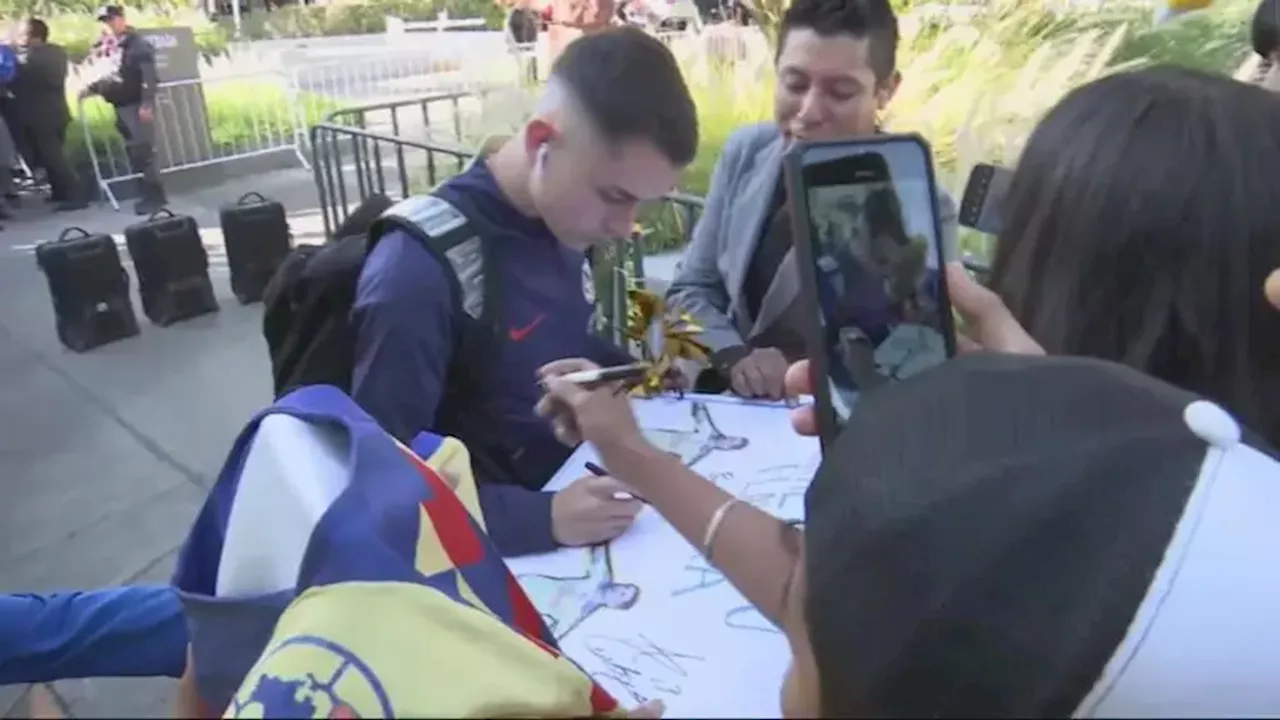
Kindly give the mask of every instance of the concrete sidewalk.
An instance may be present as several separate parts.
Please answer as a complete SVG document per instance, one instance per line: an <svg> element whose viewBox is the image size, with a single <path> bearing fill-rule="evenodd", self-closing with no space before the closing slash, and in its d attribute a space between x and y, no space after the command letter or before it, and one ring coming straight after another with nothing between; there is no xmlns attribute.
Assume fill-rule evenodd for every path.
<svg viewBox="0 0 1280 720"><path fill-rule="evenodd" d="M218 223L218 207L253 189L286 203L296 240L315 243L323 238L312 174L301 169L274 172L174 198L171 209L197 218L210 252L221 312L163 329L147 324L135 299L142 335L79 355L63 349L57 341L47 285L35 262L33 246L74 224L93 232L119 233L138 218L102 206L72 213L54 215L30 197L0 234L0 474L6 497L0 508L0 590L9 592L88 588L123 583L168 581L178 548L236 434L248 418L271 400L269 362L260 331L261 305L242 307L231 297ZM76 716L169 716L173 682L165 680L90 680L59 683L55 689ZM26 705L17 701L24 688L0 688L0 715L22 715Z"/></svg>
<svg viewBox="0 0 1280 720"><path fill-rule="evenodd" d="M236 434L251 415L271 401L270 366L260 328L261 305L241 306L231 296L218 218L218 208L252 190L285 203L296 242L322 242L323 230L312 173L299 168L274 172L175 197L169 208L194 217L202 228L222 311L163 329L148 324L134 294L142 335L77 355L57 343L49 292L34 258L34 246L71 226L117 235L139 218L101 206L74 213L52 214L33 198L0 233L0 475L6 496L0 507L0 592L90 588L136 582L167 582L177 551ZM55 690L74 716L170 717L173 680L97 679L57 683ZM0 717L21 716L25 711L21 687L0 687ZM669 280L675 256L650 260L648 274Z"/></svg>

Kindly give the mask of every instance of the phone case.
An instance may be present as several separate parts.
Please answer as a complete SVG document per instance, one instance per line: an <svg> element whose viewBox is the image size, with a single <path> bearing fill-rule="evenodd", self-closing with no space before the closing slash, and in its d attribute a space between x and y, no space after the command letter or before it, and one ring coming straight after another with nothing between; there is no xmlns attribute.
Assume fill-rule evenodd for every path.
<svg viewBox="0 0 1280 720"><path fill-rule="evenodd" d="M958 213L958 223L963 226L975 230L980 223L982 210L985 203L990 184L995 172L995 167L988 164L977 164L972 170L967 181Z"/></svg>
<svg viewBox="0 0 1280 720"><path fill-rule="evenodd" d="M906 142L918 145L924 155L935 236L939 241L936 248L938 269L944 268L947 260L942 242L943 234L937 211L938 193L929 143L919 134L872 135L851 140L800 142L792 146L784 156L783 175L791 210L792 236L800 278L801 298L804 307L806 352L810 360L810 371L820 438L824 450L838 434L840 423L835 408L825 338L825 330L818 291L809 203L804 183L805 158L810 152L829 147L853 150ZM945 272L938 272L938 312L947 358L955 355L956 342Z"/></svg>

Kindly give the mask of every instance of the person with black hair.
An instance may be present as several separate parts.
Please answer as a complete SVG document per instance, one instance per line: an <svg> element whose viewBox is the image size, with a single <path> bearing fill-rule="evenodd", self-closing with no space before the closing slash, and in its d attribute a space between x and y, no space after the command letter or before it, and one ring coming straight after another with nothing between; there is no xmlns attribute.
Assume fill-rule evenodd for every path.
<svg viewBox="0 0 1280 720"><path fill-rule="evenodd" d="M1271 90L1280 90L1280 78L1276 69L1280 62L1280 0L1262 0L1256 9L1251 22L1250 34L1251 46L1256 58L1252 71L1246 79L1250 82L1263 86Z"/></svg>
<svg viewBox="0 0 1280 720"><path fill-rule="evenodd" d="M865 391L840 434L824 448L822 463L806 493L802 530L726 492L652 446L640 432L628 401L612 387L585 389L559 376L591 366L575 359L543 368L548 393L538 406L565 442L592 442L604 466L640 494L788 638L793 660L780 691L784 718L915 717L1258 717L1274 715L1280 704L1274 669L1280 661L1280 582L1268 571L1280 536L1274 517L1280 498L1280 467L1274 449L1245 432L1231 415L1210 401L1121 365L1090 358L1046 356L994 293L978 285L954 262L946 270L954 304L968 332L961 345L975 351L904 381ZM791 397L813 391L807 361L790 366L785 379ZM791 411L797 432L815 435L815 416L811 405ZM1280 297L1280 272L1267 290Z"/></svg>
<svg viewBox="0 0 1280 720"><path fill-rule="evenodd" d="M780 398L786 364L804 355L798 276L794 266L789 215L780 172L784 152L794 140L831 140L879 133L879 120L901 81L896 65L898 21L888 0L797 0L785 11L779 31L773 122L742 128L731 135L713 174L705 208L668 293L670 302L689 311L706 330L700 337L712 350L711 367L698 376L699 391L731 390L742 396ZM953 201L944 194L938 199L944 246L949 253L955 246L956 215Z"/></svg>
<svg viewBox="0 0 1280 720"><path fill-rule="evenodd" d="M1188 69L1159 67L1109 76L1072 91L1050 110L1032 133L1022 153L1003 206L1004 224L997 238L990 282L1019 321L1052 354L1084 355L1121 362L1220 403L1249 428L1280 445L1280 319L1258 291L1269 271L1280 266L1280 190L1270 159L1280 156L1280 98L1257 87Z"/></svg>
<svg viewBox="0 0 1280 720"><path fill-rule="evenodd" d="M50 200L59 211L77 210L87 205L65 155L66 132L72 118L66 96L66 81L68 69L67 53L60 45L49 42L49 28L43 20L31 17L26 24L26 57L12 86L12 90L20 109L23 133L29 139L36 165L45 169L51 190Z"/></svg>
<svg viewBox="0 0 1280 720"><path fill-rule="evenodd" d="M642 505L635 500L616 500L617 482L587 474L556 494L540 491L568 456L531 412L539 394L535 368L567 353L582 354L606 365L631 362L629 355L590 331L593 285L584 253L598 242L630 236L639 203L659 198L673 186L699 146L695 106L673 55L660 41L636 29L618 28L583 37L571 44L555 63L540 102L518 133L432 193L456 208L493 249L484 268L501 280L499 305L502 321L491 367L471 368L478 386L464 392L447 380L460 329L455 296L440 260L410 233L396 229L378 239L362 268L351 317L356 344L350 396L391 433L406 443L423 430L456 437L466 443L480 482L480 496L490 533L501 553L510 556L607 541L625 531Z"/></svg>

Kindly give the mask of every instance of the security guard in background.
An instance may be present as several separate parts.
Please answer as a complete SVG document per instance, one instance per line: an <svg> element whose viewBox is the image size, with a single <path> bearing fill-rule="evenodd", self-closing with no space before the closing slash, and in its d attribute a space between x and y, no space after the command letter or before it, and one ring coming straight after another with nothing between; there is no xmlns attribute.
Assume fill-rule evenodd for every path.
<svg viewBox="0 0 1280 720"><path fill-rule="evenodd" d="M162 208L167 202L154 157L155 123L155 99L158 85L154 51L151 45L128 24L122 6L108 4L99 10L98 17L118 39L119 71L91 84L81 93L82 97L97 94L115 107L118 130L125 141L133 171L140 174L141 198L135 205L135 212L140 215L148 215Z"/></svg>

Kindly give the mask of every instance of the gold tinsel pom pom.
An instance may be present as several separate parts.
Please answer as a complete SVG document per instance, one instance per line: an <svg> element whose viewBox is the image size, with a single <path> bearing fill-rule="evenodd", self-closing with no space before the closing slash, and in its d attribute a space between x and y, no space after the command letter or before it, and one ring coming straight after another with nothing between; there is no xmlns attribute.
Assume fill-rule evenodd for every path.
<svg viewBox="0 0 1280 720"><path fill-rule="evenodd" d="M652 397L665 389L667 380L675 369L675 361L682 358L702 362L708 361L709 348L695 338L703 331L688 312L669 309L662 297L651 291L632 287L628 292L628 312L626 336L639 345L642 359L651 365L643 381L632 390L633 394Z"/></svg>

